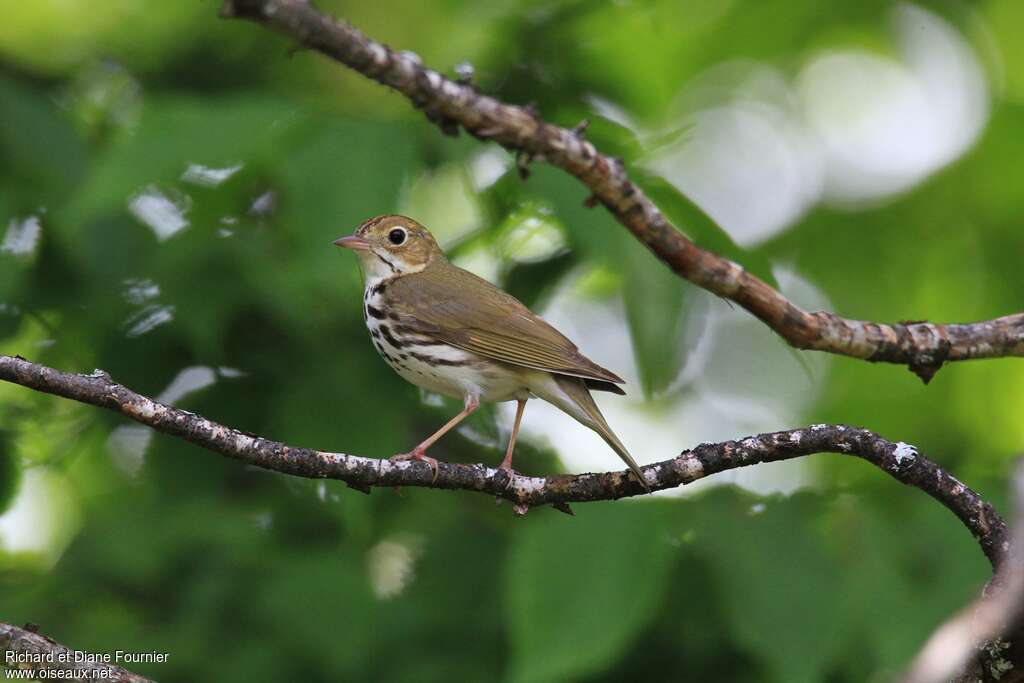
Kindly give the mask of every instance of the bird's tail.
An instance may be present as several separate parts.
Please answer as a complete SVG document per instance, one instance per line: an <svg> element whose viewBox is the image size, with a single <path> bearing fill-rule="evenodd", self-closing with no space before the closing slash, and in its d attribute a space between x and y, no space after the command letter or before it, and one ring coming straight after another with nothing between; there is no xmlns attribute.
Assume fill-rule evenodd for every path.
<svg viewBox="0 0 1024 683"><path fill-rule="evenodd" d="M554 404L600 435L625 463L645 489L650 489L640 468L626 448L610 428L592 397L583 380L574 377L554 375L554 380L563 395L571 401L571 406L560 396L539 395L545 400Z"/></svg>

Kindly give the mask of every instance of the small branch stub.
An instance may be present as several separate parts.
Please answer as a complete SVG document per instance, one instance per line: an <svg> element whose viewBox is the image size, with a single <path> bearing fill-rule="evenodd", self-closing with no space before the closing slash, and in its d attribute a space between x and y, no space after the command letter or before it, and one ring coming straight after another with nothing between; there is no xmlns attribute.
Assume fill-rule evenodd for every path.
<svg viewBox="0 0 1024 683"><path fill-rule="evenodd" d="M532 161L532 156L526 152L520 151L515 156L516 165L517 171L521 179L525 181L530 177L529 163Z"/></svg>

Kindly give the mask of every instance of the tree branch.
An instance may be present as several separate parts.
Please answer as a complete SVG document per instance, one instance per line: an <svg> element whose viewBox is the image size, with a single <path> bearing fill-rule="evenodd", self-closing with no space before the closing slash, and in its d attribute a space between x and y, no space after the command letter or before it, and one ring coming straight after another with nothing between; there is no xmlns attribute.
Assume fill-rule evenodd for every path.
<svg viewBox="0 0 1024 683"><path fill-rule="evenodd" d="M617 499L646 493L642 486L625 471L546 477L508 476L504 471L482 465L440 462L436 476L428 464L415 461L392 461L290 446L236 430L187 411L164 405L114 382L108 374L98 370L89 375L67 373L17 357L0 355L0 379L41 391L114 411L163 433L182 438L204 448L257 467L306 478L342 480L354 488L368 493L372 487L408 486L475 491L510 500L521 515L534 506L550 505L567 512L569 503ZM652 491L675 488L724 470L826 452L856 456L873 464L897 480L925 492L953 512L977 539L987 557L995 568L1008 553L1006 526L996 511L977 494L908 444L890 442L868 430L840 425L815 425L805 428L763 434L735 441L701 445L681 452L678 457L642 467L645 478Z"/></svg>
<svg viewBox="0 0 1024 683"><path fill-rule="evenodd" d="M1013 483L1014 513L1011 548L983 595L952 617L934 632L912 664L902 683L940 683L951 680L957 683L996 680L1006 683L1024 680L1024 672L1018 667L1024 653L1024 625L1020 622L1024 613L1024 462L1017 466Z"/></svg>
<svg viewBox="0 0 1024 683"><path fill-rule="evenodd" d="M906 365L927 383L946 361L1017 356L1024 356L1024 313L970 324L935 324L926 322L887 324L846 319L827 312L803 311L770 286L735 263L696 246L671 224L637 185L630 181L620 160L602 154L579 132L543 122L531 108L511 105L480 93L469 83L453 81L428 68L412 53L396 51L366 36L346 22L335 21L316 10L308 0L225 0L220 15L248 19L273 29L401 93L447 133L456 134L460 125L480 140L490 140L521 153L523 160L545 160L577 177L632 234L681 277L717 295L732 300L766 323L795 348L823 351L868 360Z"/></svg>
<svg viewBox="0 0 1024 683"><path fill-rule="evenodd" d="M70 649L33 630L0 623L0 671L7 669L11 671L21 670L36 672L36 678L57 678L67 680L95 679L120 683L153 683L152 681L115 665L90 660L86 653ZM46 676L38 673L45 670L52 675ZM59 670L63 675L55 674Z"/></svg>

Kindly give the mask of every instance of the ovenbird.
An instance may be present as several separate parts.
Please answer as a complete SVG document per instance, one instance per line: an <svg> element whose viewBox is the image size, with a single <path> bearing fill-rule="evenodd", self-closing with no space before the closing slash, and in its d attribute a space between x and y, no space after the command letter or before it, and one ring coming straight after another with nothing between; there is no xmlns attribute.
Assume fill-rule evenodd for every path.
<svg viewBox="0 0 1024 683"><path fill-rule="evenodd" d="M365 276L364 317L377 353L404 379L427 390L463 400L463 410L408 453L393 458L427 461L437 473L437 461L425 454L427 449L476 409L480 402L518 401L517 410L509 444L500 468L512 475L512 457L525 405L530 396L549 402L599 434L622 459L644 487L648 487L640 468L608 425L590 394L591 389L623 394L621 378L581 355L577 346L508 293L449 262L428 229L405 216L383 215L366 220L353 235L340 238L333 243L357 253Z"/></svg>

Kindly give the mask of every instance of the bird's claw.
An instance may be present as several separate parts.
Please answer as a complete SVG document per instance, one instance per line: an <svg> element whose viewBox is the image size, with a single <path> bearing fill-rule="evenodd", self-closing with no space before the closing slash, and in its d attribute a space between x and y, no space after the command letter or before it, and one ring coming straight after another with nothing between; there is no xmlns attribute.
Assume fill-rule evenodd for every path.
<svg viewBox="0 0 1024 683"><path fill-rule="evenodd" d="M432 485L436 483L439 475L439 466L438 461L434 458L426 455L423 450L415 449L407 453L398 454L388 459L393 462L402 461L409 461L409 460L426 462L432 469L433 472Z"/></svg>
<svg viewBox="0 0 1024 683"><path fill-rule="evenodd" d="M504 488L506 491L510 488L515 477L518 473L509 465L503 463L498 466L497 470L504 473L507 479L507 482Z"/></svg>

